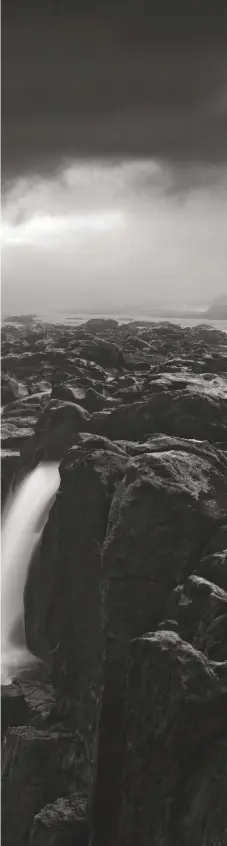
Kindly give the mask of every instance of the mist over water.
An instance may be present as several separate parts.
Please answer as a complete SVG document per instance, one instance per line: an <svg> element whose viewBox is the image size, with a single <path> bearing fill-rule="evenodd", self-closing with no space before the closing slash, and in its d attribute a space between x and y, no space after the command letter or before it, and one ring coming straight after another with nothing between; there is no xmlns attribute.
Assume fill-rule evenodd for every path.
<svg viewBox="0 0 227 846"><path fill-rule="evenodd" d="M17 675L25 668L30 666L38 660L29 651L26 644L24 621L24 591L30 562L34 551L38 544L48 517L49 511L58 489L60 482L58 463L41 464L25 478L14 493L10 495L3 514L2 523L2 553L1 576L1 684L8 686Z"/></svg>

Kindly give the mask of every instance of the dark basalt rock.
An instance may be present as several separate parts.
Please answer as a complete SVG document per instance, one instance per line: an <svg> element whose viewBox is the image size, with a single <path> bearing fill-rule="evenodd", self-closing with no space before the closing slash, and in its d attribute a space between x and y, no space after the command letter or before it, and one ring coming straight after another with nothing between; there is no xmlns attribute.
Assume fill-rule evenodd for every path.
<svg viewBox="0 0 227 846"><path fill-rule="evenodd" d="M124 404L131 404L137 400L141 399L142 392L142 388L136 385L132 386L134 387L122 388L121 388L115 391L114 397L115 397Z"/></svg>
<svg viewBox="0 0 227 846"><path fill-rule="evenodd" d="M103 368L114 368L121 370L125 365L125 358L122 351L116 343L107 341L96 336L96 339L91 341L89 340L79 341L78 353L81 357L97 364Z"/></svg>
<svg viewBox="0 0 227 846"><path fill-rule="evenodd" d="M227 525L221 526L207 545L203 555L196 568L197 574L216 584L227 592Z"/></svg>
<svg viewBox="0 0 227 846"><path fill-rule="evenodd" d="M20 687L15 683L8 685L1 685L1 737L4 737L8 727L26 724L28 717L28 710L25 698Z"/></svg>
<svg viewBox="0 0 227 846"><path fill-rule="evenodd" d="M43 454L50 449L50 456L52 451L56 453L60 458L75 441L78 432L89 430L90 426L90 415L83 407L75 403L58 400L51 400L46 406L39 418L35 432L35 443L32 449L40 447Z"/></svg>
<svg viewBox="0 0 227 846"><path fill-rule="evenodd" d="M54 803L43 808L41 812L35 816L34 825L30 840L31 846L88 846L89 842L89 832L87 820L87 798L76 793L67 799L61 798L57 799Z"/></svg>
<svg viewBox="0 0 227 846"><path fill-rule="evenodd" d="M30 649L48 662L57 698L59 718L79 731L82 749L80 771L82 786L94 780L93 817L96 843L107 843L111 831L115 831L120 795L124 701L126 662L130 639L159 623L165 615L166 603L173 587L192 571L196 559L225 516L227 493L225 457L207 444L195 444L161 436L142 445L144 451L130 458L120 444L112 444L99 436L85 433L78 436L78 441L60 465L61 487L51 512L38 555L31 568L25 596L27 642Z"/></svg>
<svg viewBox="0 0 227 846"><path fill-rule="evenodd" d="M90 387L87 391L84 403L84 407L92 414L95 411L106 408L111 408L119 404L118 400L114 398L108 398L103 395L100 395L98 392L91 388Z"/></svg>
<svg viewBox="0 0 227 846"><path fill-rule="evenodd" d="M130 640L155 627L163 618L172 589L191 572L210 536L215 533L218 523L224 519L227 502L227 479L225 470L216 454L216 467L214 452L209 462L209 451L201 456L186 452L182 451L148 452L129 461L124 477L117 486L112 500L103 551L103 623L105 635L105 654L103 666L103 690L99 718L97 762L93 807L94 833L93 844L99 846L111 843L117 838L117 823L121 799L122 756L124 745L124 698L127 654Z"/></svg>
<svg viewBox="0 0 227 846"><path fill-rule="evenodd" d="M75 402L76 404L83 405L86 394L86 390L81 387L74 387L70 385L58 383L53 385L51 396L52 399L58 399L62 400L66 402Z"/></svg>
<svg viewBox="0 0 227 846"><path fill-rule="evenodd" d="M14 421L11 417L9 420L2 419L1 434L2 447L4 451L20 451L34 435L35 426L36 422L33 417L25 420L18 418Z"/></svg>
<svg viewBox="0 0 227 846"><path fill-rule="evenodd" d="M217 664L209 662L202 653L180 639L176 633L161 631L142 637L131 644L126 693L126 736L123 761L122 805L118 843L122 846L146 844L199 844L225 843L226 827L226 810L224 804L227 768L227 746L218 740L225 737L227 726L227 674L224 680ZM206 800L210 794L218 801L218 805ZM212 832L215 838L211 840Z"/></svg>
<svg viewBox="0 0 227 846"><path fill-rule="evenodd" d="M227 687L226 670L227 614L227 385L226 381L227 335L202 325L191 329L165 323L134 322L119 326L101 319L81 327L27 323L2 328L2 348L5 391L11 385L2 419L7 450L3 461L3 496L40 462L53 459L60 462L60 488L29 571L25 594L25 623L28 646L43 662L16 683L17 695L3 702L4 731L11 722L28 724L23 728L12 727L7 730L3 752L3 846L21 846L26 843L65 846L71 843L88 843L87 817L83 810L88 802L92 846L196 846L212 846L226 841L226 740ZM80 814L78 792L86 797Z"/></svg>
<svg viewBox="0 0 227 846"><path fill-rule="evenodd" d="M11 489L19 467L20 458L20 454L19 450L14 452L6 451L2 451L1 458L1 504L2 508L4 507L6 500Z"/></svg>
<svg viewBox="0 0 227 846"><path fill-rule="evenodd" d="M181 811L178 829L178 838L175 842L177 846L181 846L182 843L197 846L214 846L214 844L225 844L227 835L226 810L227 764L227 746L226 737L222 736L220 740L207 744L207 748L203 748L203 755L197 757L194 768L189 768L188 778L182 784L177 797L181 807Z"/></svg>
<svg viewBox="0 0 227 846"><path fill-rule="evenodd" d="M107 375L104 367L99 365L99 364L92 360L89 360L89 358L84 358L78 357L78 352L79 351L75 350L76 361L76 365L78 373L78 376L82 377L83 379L87 377L101 383L106 382Z"/></svg>
<svg viewBox="0 0 227 846"><path fill-rule="evenodd" d="M91 318L84 324L84 328L88 330L89 332L94 333L105 330L113 329L113 330L118 328L118 321L114 320L115 319L99 318Z"/></svg>
<svg viewBox="0 0 227 846"><path fill-rule="evenodd" d="M33 437L36 425L40 414L49 400L50 395L50 391L46 391L15 400L7 405L4 409L2 415L2 421L1 434L2 446L4 450L13 451L21 450L29 441Z"/></svg>
<svg viewBox="0 0 227 846"><path fill-rule="evenodd" d="M191 392L182 396L182 391L170 390L153 396L146 400L123 406L114 410L94 413L92 419L93 430L114 440L125 439L142 440L150 433L161 431L168 435L183 438L207 439L211 442L220 441L227 442L227 400L204 394L198 395Z"/></svg>
<svg viewBox="0 0 227 846"><path fill-rule="evenodd" d="M119 479L123 476L127 458L119 448L89 450L89 443L70 451L60 466L61 486L44 532L40 549L31 567L25 593L25 620L27 640L30 649L44 659L49 667L56 694L59 718L79 733L81 740L81 773L82 783L91 782L101 681L102 640L101 635L101 597L100 593L101 551L105 535L109 509L114 488Z"/></svg>
<svg viewBox="0 0 227 846"><path fill-rule="evenodd" d="M10 378L10 376L6 374L2 373L1 378L1 404L4 406L15 399L22 397L27 395L28 391L25 385L19 383L14 379Z"/></svg>
<svg viewBox="0 0 227 846"><path fill-rule="evenodd" d="M210 659L216 661L227 661L227 594L223 589L201 577L191 575L184 585L179 586L173 593L168 608L170 614L177 620L180 633L183 639L193 643L196 649L201 650Z"/></svg>
<svg viewBox="0 0 227 846"><path fill-rule="evenodd" d="M87 449L92 451L103 450L107 450L112 453L124 453L125 451L124 447L120 443L114 442L103 436L84 432L78 433L77 444L72 447L71 451L71 455L73 458L74 451L83 447Z"/></svg>
<svg viewBox="0 0 227 846"><path fill-rule="evenodd" d="M2 837L4 846L22 845L28 842L29 835L32 829L34 816L38 813L45 804L52 802L60 796L65 796L69 793L80 789L80 784L76 782L76 746L73 736L55 732L49 733L26 726L8 729L4 742L2 757Z"/></svg>

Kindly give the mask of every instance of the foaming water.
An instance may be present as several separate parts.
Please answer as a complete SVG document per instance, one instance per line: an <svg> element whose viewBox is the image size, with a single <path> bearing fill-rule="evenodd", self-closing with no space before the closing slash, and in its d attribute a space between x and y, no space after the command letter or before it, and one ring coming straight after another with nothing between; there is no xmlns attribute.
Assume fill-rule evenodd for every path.
<svg viewBox="0 0 227 846"><path fill-rule="evenodd" d="M11 493L3 513L2 522L1 592L1 685L9 685L12 681L23 669L33 665L38 660L29 651L26 644L24 621L24 592L29 566L33 553L39 542L52 504L55 498L60 482L58 463L41 464L25 478L13 494Z"/></svg>

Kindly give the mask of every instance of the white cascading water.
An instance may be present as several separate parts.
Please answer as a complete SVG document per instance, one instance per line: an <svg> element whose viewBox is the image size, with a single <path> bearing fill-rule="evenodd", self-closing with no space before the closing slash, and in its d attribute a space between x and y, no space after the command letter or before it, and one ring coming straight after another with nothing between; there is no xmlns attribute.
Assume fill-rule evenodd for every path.
<svg viewBox="0 0 227 846"><path fill-rule="evenodd" d="M39 465L28 475L9 498L3 513L2 522L1 590L1 685L9 685L16 676L24 669L31 666L38 660L29 651L26 644L24 621L24 591L31 559L41 537L52 504L55 498L60 482L58 463L52 462Z"/></svg>

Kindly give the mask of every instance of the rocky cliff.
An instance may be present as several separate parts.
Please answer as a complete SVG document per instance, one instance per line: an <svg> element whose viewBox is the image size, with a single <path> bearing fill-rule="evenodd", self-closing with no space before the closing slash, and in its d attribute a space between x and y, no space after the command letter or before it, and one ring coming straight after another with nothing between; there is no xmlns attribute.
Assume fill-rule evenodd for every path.
<svg viewBox="0 0 227 846"><path fill-rule="evenodd" d="M95 320L79 328L41 325L33 321L5 326L2 333L3 377L2 385L3 495L41 460L56 458L60 464L60 487L29 571L24 598L26 635L29 648L42 660L38 670L17 680L3 700L2 818L3 846L71 846L76 843L97 846L208 846L227 843L226 785L227 777L227 335L203 326L185 330L170 324L124 324Z"/></svg>

